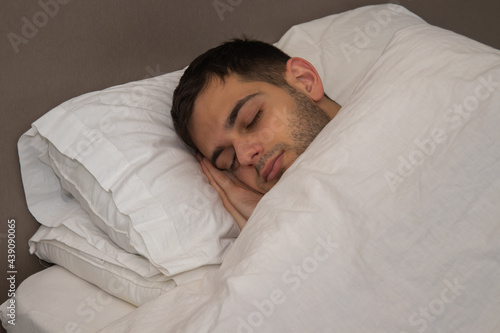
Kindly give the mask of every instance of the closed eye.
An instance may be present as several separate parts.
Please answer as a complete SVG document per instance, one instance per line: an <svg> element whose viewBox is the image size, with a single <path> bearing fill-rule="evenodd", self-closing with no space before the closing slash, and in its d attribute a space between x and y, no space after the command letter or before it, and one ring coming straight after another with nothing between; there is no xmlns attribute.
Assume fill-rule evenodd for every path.
<svg viewBox="0 0 500 333"><path fill-rule="evenodd" d="M246 126L246 128L247 130L251 130L258 122L260 119L262 115L262 110L259 110L256 114L252 121Z"/></svg>
<svg viewBox="0 0 500 333"><path fill-rule="evenodd" d="M222 171L226 170L229 171L234 172L239 166L236 153L232 147L227 147L220 155L220 156L217 161L221 166L217 166L218 164L215 165L216 168Z"/></svg>

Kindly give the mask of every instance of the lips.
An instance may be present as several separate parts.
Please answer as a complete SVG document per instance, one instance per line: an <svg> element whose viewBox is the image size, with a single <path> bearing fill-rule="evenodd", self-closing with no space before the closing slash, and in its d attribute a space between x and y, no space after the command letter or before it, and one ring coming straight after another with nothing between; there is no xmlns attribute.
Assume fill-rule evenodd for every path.
<svg viewBox="0 0 500 333"><path fill-rule="evenodd" d="M267 182L269 182L276 178L276 177L279 173L283 164L283 153L280 153L280 154L273 158L269 160L262 172L261 175L263 179Z"/></svg>

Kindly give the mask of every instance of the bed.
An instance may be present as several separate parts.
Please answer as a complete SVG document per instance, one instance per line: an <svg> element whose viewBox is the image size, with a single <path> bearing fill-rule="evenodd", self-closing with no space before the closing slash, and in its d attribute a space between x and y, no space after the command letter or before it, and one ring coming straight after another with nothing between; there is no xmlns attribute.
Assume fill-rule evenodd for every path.
<svg viewBox="0 0 500 333"><path fill-rule="evenodd" d="M7 271L5 301L0 308L3 327L9 332L491 332L500 330L500 241L500 182L499 111L500 103L500 52L491 46L431 24L409 9L418 4L390 4L337 7L327 14L311 11L311 17L273 30L274 35L261 35L289 54L306 58L317 68L329 96L342 105L341 111L259 204L244 230L240 232L201 172L193 154L175 136L169 114L172 93L189 59L174 60L166 73L157 65L149 65L132 80L122 72L115 85L101 79L101 86L70 96L61 96L58 104L29 116L28 124L16 138L25 197L21 199L37 222L30 226L24 218L9 211L2 244L16 256ZM39 3L46 15L33 16L40 34L51 29L49 17L56 21L60 10L91 10L81 3L60 2ZM210 6L216 20L224 24L249 5L244 2L214 2ZM38 42L34 37L24 44L11 33L9 41L19 60L27 47ZM497 34L473 37L499 48ZM206 41L200 41L190 52L203 52ZM24 237L32 255L23 257ZM47 16L46 28L39 22Z"/></svg>

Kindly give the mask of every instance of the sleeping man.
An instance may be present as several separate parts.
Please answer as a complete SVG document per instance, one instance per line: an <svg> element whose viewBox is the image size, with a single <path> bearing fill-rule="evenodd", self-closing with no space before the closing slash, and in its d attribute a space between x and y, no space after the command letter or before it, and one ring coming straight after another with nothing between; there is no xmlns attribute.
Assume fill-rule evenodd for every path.
<svg viewBox="0 0 500 333"><path fill-rule="evenodd" d="M339 111L340 105L326 96L321 79L313 65L301 58L292 58L273 46L262 42L237 39L218 46L197 57L186 70L174 92L172 111L172 117L177 133L184 142L196 151L203 171L210 183L221 196L224 206L235 219L240 229L244 226L262 196L275 185L286 170L306 149L323 128Z"/></svg>

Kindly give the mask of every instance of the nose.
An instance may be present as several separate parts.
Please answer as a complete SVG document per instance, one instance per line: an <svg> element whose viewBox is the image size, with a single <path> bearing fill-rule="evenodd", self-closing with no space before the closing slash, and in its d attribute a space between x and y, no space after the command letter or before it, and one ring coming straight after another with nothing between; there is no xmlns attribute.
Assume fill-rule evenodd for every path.
<svg viewBox="0 0 500 333"><path fill-rule="evenodd" d="M244 137L234 141L234 147L236 154L238 160L241 165L255 165L263 152L263 148L257 137L254 135Z"/></svg>

